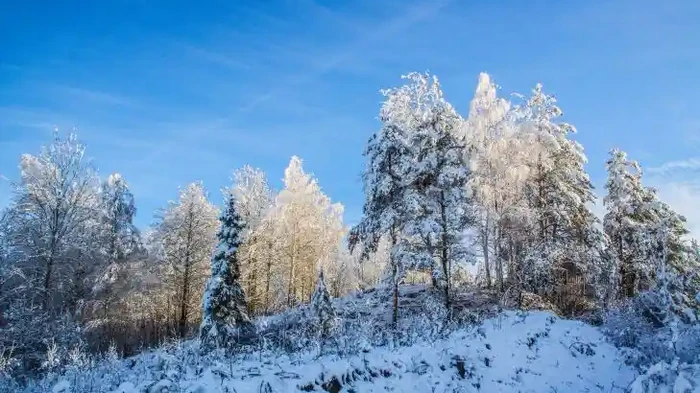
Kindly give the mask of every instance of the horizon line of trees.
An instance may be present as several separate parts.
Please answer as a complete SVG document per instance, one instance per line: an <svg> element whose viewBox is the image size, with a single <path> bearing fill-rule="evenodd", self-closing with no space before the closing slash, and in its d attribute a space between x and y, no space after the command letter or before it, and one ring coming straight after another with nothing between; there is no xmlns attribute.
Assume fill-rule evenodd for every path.
<svg viewBox="0 0 700 393"><path fill-rule="evenodd" d="M496 85L482 72L467 115L462 117L444 97L438 79L426 73L410 73L402 86L381 91L386 96L379 113L381 128L368 140L363 178L365 197L362 220L353 228L345 227L342 204L332 202L312 175L304 171L301 158L293 156L285 170L282 190L272 190L263 171L247 166L234 171L231 186L224 190L224 215L212 204L201 181L182 187L178 198L156 213L156 223L142 234L133 223L137 205L125 179L114 173L102 181L76 135L59 135L37 155L23 154L11 204L0 212L0 351L10 348L23 359L25 370L40 370L50 339L65 347L85 343L91 351L105 351L111 344L126 356L174 337L191 337L217 307L202 300L205 293L228 293L245 303L245 309L229 308L251 319L308 303L320 287L334 297L382 284L393 291L393 323L399 323L398 285L409 280L430 283L443 300L448 311L453 308L459 286L476 285L503 293L538 295L569 316L605 308L655 286L660 266L673 278L672 294L679 305L696 307L700 246L688 236L684 218L659 199L655 190L643 185L641 167L619 150L612 150L606 165L608 175L602 222L589 208L595 199L582 146L571 138L577 129L561 120L562 113L555 98L536 85L529 96L517 95L514 102L498 97ZM241 287L230 293L206 281L218 275ZM226 212L234 212L236 235L225 231ZM466 273L467 265L479 263L476 278Z"/></svg>

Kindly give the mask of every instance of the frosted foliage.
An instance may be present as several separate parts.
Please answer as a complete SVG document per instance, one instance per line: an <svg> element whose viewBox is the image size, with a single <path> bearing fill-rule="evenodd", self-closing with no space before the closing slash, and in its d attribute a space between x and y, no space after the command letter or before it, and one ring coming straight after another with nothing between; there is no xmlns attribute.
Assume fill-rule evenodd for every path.
<svg viewBox="0 0 700 393"><path fill-rule="evenodd" d="M233 180L234 184L231 193L235 198L237 205L236 207L241 217L246 224L247 231L252 231L259 226L274 201L274 195L268 184L265 174L259 169L247 165L242 168L234 172Z"/></svg>
<svg viewBox="0 0 700 393"><path fill-rule="evenodd" d="M330 294L325 284L323 271L321 271L316 282L316 286L311 299L311 308L313 311L322 337L328 336L335 322L336 312L330 298Z"/></svg>
<svg viewBox="0 0 700 393"><path fill-rule="evenodd" d="M276 267L279 273L273 286L279 303L289 306L310 300L316 278L316 273L319 263L331 260L336 253L345 232L342 218L344 209L341 204L331 202L330 198L323 193L316 179L304 172L301 158L294 156L285 170L284 187L277 196L274 206L270 214L274 237L273 247L276 254L280 256L280 265Z"/></svg>
<svg viewBox="0 0 700 393"><path fill-rule="evenodd" d="M494 272L496 283L501 290L512 287L553 295L562 289L561 272L566 271L588 282L599 280L603 269L601 256L603 236L596 226L596 217L587 206L594 201L593 187L584 169L586 157L580 144L570 138L575 131L574 127L560 120L562 112L553 96L545 94L541 85L536 85L529 97L515 95L521 102L518 106L498 97L497 87L487 74L481 74L470 107L469 117L462 122L459 133L466 143L463 153L469 163L468 188L476 205L474 209L476 223L473 233L483 264L481 270L487 286L492 285Z"/></svg>
<svg viewBox="0 0 700 393"><path fill-rule="evenodd" d="M501 263L498 259L500 237L499 226L511 217L518 218L524 211L524 202L521 197L525 183L529 176L530 168L523 163L530 147L523 149L523 141L519 136L511 111L511 104L506 100L497 97L497 88L488 75L481 73L474 97L471 102L469 117L462 123L461 130L467 145L464 152L468 159L471 170L468 187L477 205L476 211L477 223L476 234L485 267L485 278L487 286L491 286L491 272L493 268L490 264L495 263L496 273L499 283L503 282Z"/></svg>
<svg viewBox="0 0 700 393"><path fill-rule="evenodd" d="M100 192L101 200L104 247L103 251L108 257L112 261L125 259L139 247L139 233L133 222L136 210L134 197L130 191L127 183L120 174L115 173L108 176L102 186Z"/></svg>
<svg viewBox="0 0 700 393"><path fill-rule="evenodd" d="M360 261L350 253L345 244L342 241L337 247L336 251L330 254L320 262L320 266L325 274L325 279L328 290L332 296L338 297L348 293L351 293L359 289L360 283Z"/></svg>
<svg viewBox="0 0 700 393"><path fill-rule="evenodd" d="M525 186L525 194L532 208L532 218L541 243L535 251L539 256L546 257L553 252L560 253L559 260L567 259L573 263L574 269L589 280L595 280L599 277L602 267L598 252L603 237L596 225L597 219L588 206L594 202L593 188L584 167L586 158L581 145L570 139L570 134L575 133L575 128L569 124L557 121L563 114L554 97L543 92L542 86L538 84L524 106L515 109L522 132L527 140L534 141L534 150L527 163L531 170L531 181ZM555 264L550 269L549 275L553 276L555 270L562 267ZM548 259L556 260L553 256Z"/></svg>
<svg viewBox="0 0 700 393"><path fill-rule="evenodd" d="M652 286L656 268L650 257L655 251L653 239L656 228L664 227L667 232L668 253L666 257L669 268L688 281L688 286L682 290L688 302L692 302L697 289L697 275L698 259L693 247L694 242L689 242L685 237L688 232L685 226L685 219L672 210L668 205L659 200L656 191L642 184L642 173L638 163L629 160L624 152L615 149L611 151L607 164L608 178L606 185L607 194L604 201L606 212L604 219L604 230L610 241L610 255L618 266L621 283L620 296L631 297Z"/></svg>
<svg viewBox="0 0 700 393"><path fill-rule="evenodd" d="M93 242L98 236L100 229L99 215L100 201L98 195L98 178L90 160L85 157L85 148L78 140L74 133L63 139L56 132L54 141L50 145L43 147L39 156L24 154L20 162L20 182L14 185L14 196L12 209L13 225L13 244L29 258L37 261L40 277L37 281L42 283L39 289L44 301L44 307L50 307L54 293L53 289L83 262L69 259L68 254L75 250L89 255L93 250ZM90 271L91 266L81 266L79 270Z"/></svg>
<svg viewBox="0 0 700 393"><path fill-rule="evenodd" d="M190 322L197 319L201 310L201 301L206 278L209 274L209 262L216 243L216 233L218 226L218 209L209 202L201 183L194 183L181 190L179 200L175 202L171 202L164 212L163 217L157 228L157 238L161 245L165 263L160 274L163 281L177 303L180 334L184 336L187 332L187 327Z"/></svg>

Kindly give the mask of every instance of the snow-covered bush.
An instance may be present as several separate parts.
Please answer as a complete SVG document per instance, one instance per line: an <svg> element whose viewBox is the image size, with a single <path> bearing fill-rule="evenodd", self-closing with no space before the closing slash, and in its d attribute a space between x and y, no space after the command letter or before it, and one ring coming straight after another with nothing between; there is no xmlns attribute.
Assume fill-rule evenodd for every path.
<svg viewBox="0 0 700 393"><path fill-rule="evenodd" d="M627 355L627 362L637 367L647 366L661 360L669 360L671 354L667 345L658 339L662 332L657 328L638 311L637 298L622 302L608 312L601 327L606 334L618 348L623 348Z"/></svg>
<svg viewBox="0 0 700 393"><path fill-rule="evenodd" d="M18 360L14 356L14 348L8 348L0 347L0 393L14 391L17 387L17 381L13 378L13 374L16 368L18 368L19 364Z"/></svg>
<svg viewBox="0 0 700 393"><path fill-rule="evenodd" d="M645 372L636 378L630 388L630 393L692 393L697 392L700 387L700 365L696 364L679 363L675 361L671 363L660 362L653 365Z"/></svg>
<svg viewBox="0 0 700 393"><path fill-rule="evenodd" d="M631 386L632 393L651 393L672 391L676 393L696 392L700 385L700 358L698 357L700 344L700 331L696 316L697 311L684 300L686 296L678 297L685 289L682 284L684 280L668 266L669 246L669 231L662 221L659 225L650 227L649 236L645 240L650 246L650 257L656 266L654 286L631 300L625 307L616 312L629 318L610 318L609 322L617 322L612 326L606 326L606 330L619 345L630 347L633 352L639 355L636 359L630 359L643 371Z"/></svg>
<svg viewBox="0 0 700 393"><path fill-rule="evenodd" d="M42 364L46 362L49 347L54 343L61 348L71 347L79 343L81 339L81 332L80 327L75 321L72 315L66 314L54 315L44 312L24 299L17 299L4 314L5 325L0 330L0 346L12 347L16 365L13 371L16 378L22 379L35 376L37 372L41 372Z"/></svg>

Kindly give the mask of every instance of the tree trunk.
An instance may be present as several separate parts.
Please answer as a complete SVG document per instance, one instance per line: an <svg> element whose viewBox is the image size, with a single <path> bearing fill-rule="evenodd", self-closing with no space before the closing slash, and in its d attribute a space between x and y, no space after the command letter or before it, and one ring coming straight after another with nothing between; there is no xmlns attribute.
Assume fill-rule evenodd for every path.
<svg viewBox="0 0 700 393"><path fill-rule="evenodd" d="M392 268L393 290L393 303L392 324L395 330L398 328L398 309L399 301L398 303L399 291L399 273L397 264L392 253L390 256L390 261ZM396 236L393 229L391 232L391 249L393 250L396 244Z"/></svg>
<svg viewBox="0 0 700 393"><path fill-rule="evenodd" d="M270 307L270 295L269 297L270 291L271 277L272 263L272 259L270 249L271 251L273 246L272 242L268 240L266 243L267 247L266 252L266 263L265 286L265 290L264 311L266 315L269 311Z"/></svg>
<svg viewBox="0 0 700 393"><path fill-rule="evenodd" d="M292 294L294 290L295 286L294 284L295 276L296 240L296 234L293 234L292 248L290 258L290 264L288 281L287 300L287 307L293 307L292 300Z"/></svg>
<svg viewBox="0 0 700 393"><path fill-rule="evenodd" d="M182 293L180 301L180 317L178 325L179 327L179 333L181 338L185 337L186 333L188 314L188 306L187 304L189 295L190 277L190 273L192 238L193 233L192 223L194 219L194 214L190 206L187 233L183 278Z"/></svg>
<svg viewBox="0 0 700 393"><path fill-rule="evenodd" d="M450 275L451 271L448 250L448 232L447 218L445 206L445 198L444 191L441 191L440 196L441 198L440 209L442 229L441 250L440 258L442 265L444 282L443 284L443 288L445 300L445 304L448 314L451 315L450 305Z"/></svg>
<svg viewBox="0 0 700 393"><path fill-rule="evenodd" d="M398 277L398 273L395 265L392 270L393 275L394 279L393 288L393 306L392 323L394 328L398 328L398 304L399 292Z"/></svg>
<svg viewBox="0 0 700 393"><path fill-rule="evenodd" d="M48 310L51 304L51 295L50 290L51 282L55 260L56 250L57 246L56 231L54 230L51 235L49 250L49 254L46 261L46 267L43 286L44 291L43 296L43 307L45 311ZM54 215L54 228L58 227L58 215L56 212Z"/></svg>
<svg viewBox="0 0 700 393"><path fill-rule="evenodd" d="M501 244L500 234L500 230L499 230L495 240L494 249L495 250L494 255L496 258L496 275L498 288L502 293L504 290L504 283L503 266L502 259L500 243Z"/></svg>
<svg viewBox="0 0 700 393"><path fill-rule="evenodd" d="M256 264L254 259L250 259L252 263L249 266L250 271L249 278L249 289L247 294L248 300L248 304L249 312L252 316L256 309L256 295L257 297L256 288L256 283L257 277L256 270Z"/></svg>
<svg viewBox="0 0 700 393"><path fill-rule="evenodd" d="M53 255L50 255L47 259L46 268L44 277L43 290L43 307L46 312L49 309L51 301L50 290L50 286L53 267L54 261Z"/></svg>
<svg viewBox="0 0 700 393"><path fill-rule="evenodd" d="M490 262L490 252L489 248L490 226L490 213L486 212L486 220L485 227L482 233L482 247L484 255L484 263L486 284L487 288L491 288L492 284Z"/></svg>
<svg viewBox="0 0 700 393"><path fill-rule="evenodd" d="M185 269L183 277L183 281L182 292L180 302L180 308L179 331L180 337L183 338L186 336L186 330L187 326L188 312L187 301L189 294L189 260L189 256L186 262Z"/></svg>

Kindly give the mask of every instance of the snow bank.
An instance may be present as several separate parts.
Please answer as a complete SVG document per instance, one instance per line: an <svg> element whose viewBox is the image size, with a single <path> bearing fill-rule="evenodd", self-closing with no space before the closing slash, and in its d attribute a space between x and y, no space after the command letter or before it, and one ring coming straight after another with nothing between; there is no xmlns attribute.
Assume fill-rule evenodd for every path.
<svg viewBox="0 0 700 393"><path fill-rule="evenodd" d="M603 335L595 328L582 322L559 319L548 312L506 312L474 328L458 330L444 339L397 348L375 347L359 355L343 358L332 356L317 356L313 353L282 356L262 353L236 356L198 358L192 342L172 354L157 351L129 360L111 374L89 382L91 386L102 386L103 391L125 393L148 392L257 392L278 393L307 391L352 392L500 392L623 392L637 375L633 369L625 365L616 348L605 342ZM73 392L87 391L76 387Z"/></svg>

